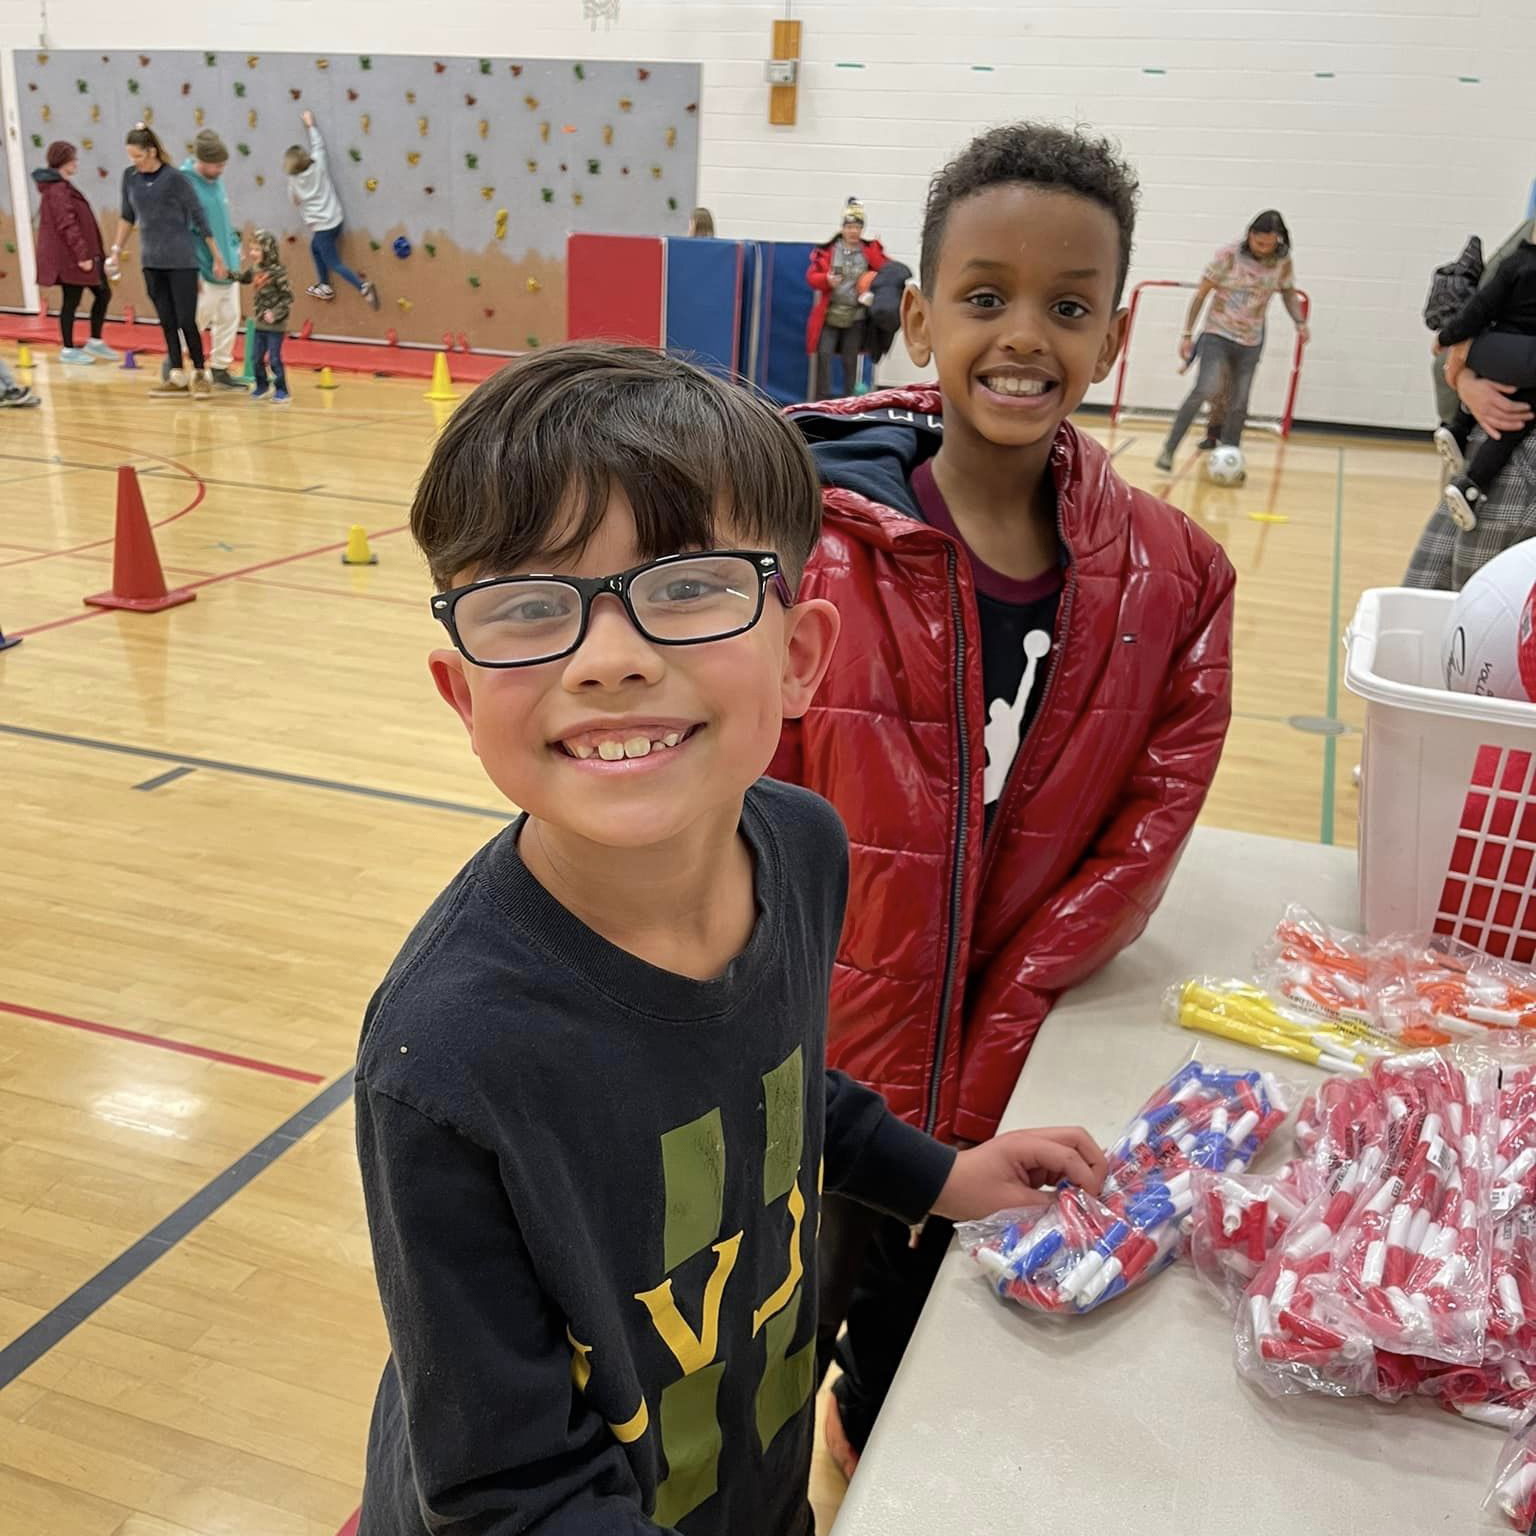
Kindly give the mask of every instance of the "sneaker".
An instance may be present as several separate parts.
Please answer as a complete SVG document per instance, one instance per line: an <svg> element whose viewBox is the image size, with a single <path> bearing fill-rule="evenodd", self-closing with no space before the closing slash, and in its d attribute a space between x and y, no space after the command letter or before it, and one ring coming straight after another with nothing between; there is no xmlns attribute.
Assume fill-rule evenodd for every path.
<svg viewBox="0 0 1536 1536"><path fill-rule="evenodd" d="M315 284L308 287L306 291L309 296L325 301L334 300L336 291L328 284Z"/></svg>
<svg viewBox="0 0 1536 1536"><path fill-rule="evenodd" d="M1434 445L1450 476L1456 477L1464 476L1466 469L1466 460L1462 448L1449 428L1443 425L1436 429L1433 435Z"/></svg>
<svg viewBox="0 0 1536 1536"><path fill-rule="evenodd" d="M67 348L61 348L59 355L60 363L75 365L92 365L96 358L88 351L82 348Z"/></svg>
<svg viewBox="0 0 1536 1536"><path fill-rule="evenodd" d="M22 408L40 405L42 399L28 388L19 386L12 389L0 392L0 408Z"/></svg>
<svg viewBox="0 0 1536 1536"><path fill-rule="evenodd" d="M380 306L380 301L376 286L371 280L365 280L362 285L361 294L374 310L378 310Z"/></svg>
<svg viewBox="0 0 1536 1536"><path fill-rule="evenodd" d="M261 399L268 395L269 391L269 386L265 385L261 385L253 388L250 393L250 399L255 400Z"/></svg>
<svg viewBox="0 0 1536 1536"><path fill-rule="evenodd" d="M190 392L193 398L200 402L206 401L212 397L212 386L211 375L207 369L193 370L191 379Z"/></svg>
<svg viewBox="0 0 1536 1536"><path fill-rule="evenodd" d="M1219 444L1219 439L1213 432L1208 432L1199 442L1197 445L1198 450L1204 452L1213 450Z"/></svg>
<svg viewBox="0 0 1536 1536"><path fill-rule="evenodd" d="M84 350L90 353L92 357L104 360L116 360L120 355L118 351L113 348L101 338L92 338L86 344Z"/></svg>
<svg viewBox="0 0 1536 1536"><path fill-rule="evenodd" d="M149 391L150 397L156 399L187 399L191 395L186 377L180 370L167 370L162 380Z"/></svg>
<svg viewBox="0 0 1536 1536"><path fill-rule="evenodd" d="M1480 489L1464 476L1459 476L1446 486L1444 495L1449 514L1459 529L1464 532L1474 531L1478 524L1477 510L1486 498Z"/></svg>
<svg viewBox="0 0 1536 1536"><path fill-rule="evenodd" d="M291 398L289 393L286 389L278 388L273 391L272 398L273 405L280 405L290 403Z"/></svg>
<svg viewBox="0 0 1536 1536"><path fill-rule="evenodd" d="M227 368L214 368L211 372L211 380L213 385L222 389L243 391L246 387L241 381L235 378Z"/></svg>
<svg viewBox="0 0 1536 1536"><path fill-rule="evenodd" d="M1170 449L1164 448L1155 461L1155 467L1159 472L1170 473L1173 469L1173 455Z"/></svg>

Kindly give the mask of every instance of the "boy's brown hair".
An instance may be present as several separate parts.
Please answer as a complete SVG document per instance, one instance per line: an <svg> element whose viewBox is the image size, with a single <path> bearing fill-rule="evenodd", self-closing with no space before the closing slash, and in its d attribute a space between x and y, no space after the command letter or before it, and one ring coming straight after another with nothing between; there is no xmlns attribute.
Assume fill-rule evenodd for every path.
<svg viewBox="0 0 1536 1536"><path fill-rule="evenodd" d="M476 389L445 427L419 484L411 511L411 528L440 591L464 575L472 579L517 571L534 558L554 560L581 550L602 523L612 491L622 490L634 512L639 550L643 559L721 545L720 521L731 524L725 542L746 541L777 553L793 587L820 534L821 506L817 471L799 432L755 392L649 348L581 341L538 350L504 368Z"/></svg>

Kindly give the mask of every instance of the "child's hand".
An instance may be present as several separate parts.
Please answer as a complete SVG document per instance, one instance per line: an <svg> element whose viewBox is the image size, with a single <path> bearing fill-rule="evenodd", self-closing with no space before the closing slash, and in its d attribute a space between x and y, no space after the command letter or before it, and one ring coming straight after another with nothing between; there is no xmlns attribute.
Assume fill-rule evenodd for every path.
<svg viewBox="0 0 1536 1536"><path fill-rule="evenodd" d="M263 312L262 321L267 324L274 324L274 314L271 310Z"/></svg>
<svg viewBox="0 0 1536 1536"><path fill-rule="evenodd" d="M1180 338L1178 349L1178 354L1182 362L1187 365L1193 361L1195 349L1193 340L1188 335Z"/></svg>
<svg viewBox="0 0 1536 1536"><path fill-rule="evenodd" d="M88 273L91 272L94 266L94 260L85 260L77 263L78 267L83 271Z"/></svg>
<svg viewBox="0 0 1536 1536"><path fill-rule="evenodd" d="M933 1208L934 1214L953 1220L975 1220L1003 1210L1047 1203L1041 1187L1066 1180L1095 1195L1100 1189L1107 1169L1104 1153L1081 1127L1054 1127L1004 1133L990 1141L959 1152L949 1176Z"/></svg>
<svg viewBox="0 0 1536 1536"><path fill-rule="evenodd" d="M315 117L313 112L306 109L301 115L304 125L308 128L313 128L315 123Z"/></svg>
<svg viewBox="0 0 1536 1536"><path fill-rule="evenodd" d="M1445 353L1444 376L1447 383L1452 389L1456 388L1461 375L1465 367L1470 349L1469 340L1447 349Z"/></svg>

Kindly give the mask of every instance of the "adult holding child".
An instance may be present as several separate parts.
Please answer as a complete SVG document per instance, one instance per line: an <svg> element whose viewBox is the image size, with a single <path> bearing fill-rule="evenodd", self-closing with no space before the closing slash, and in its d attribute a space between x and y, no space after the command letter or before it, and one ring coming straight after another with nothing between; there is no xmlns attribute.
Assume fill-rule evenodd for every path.
<svg viewBox="0 0 1536 1536"><path fill-rule="evenodd" d="M214 277L227 278L229 269L215 242L200 200L187 178L167 161L164 148L154 131L141 121L125 136L130 166L124 171L119 226L107 261L107 276L119 277L121 254L134 227L141 229L141 266L148 295L156 310L167 346L170 371L149 391L153 399L208 398L211 389L197 317L199 267L197 249L199 241L209 249ZM183 342L192 367L190 377L183 372Z"/></svg>
<svg viewBox="0 0 1536 1536"><path fill-rule="evenodd" d="M48 145L45 167L32 172L39 191L39 214L37 240L37 280L40 287L60 287L62 296L59 317L63 364L90 365L98 358L111 359L118 355L101 337L111 296L105 273L105 252L97 220L88 200L72 183L79 166L74 144L60 140ZM86 290L94 295L89 319L90 339L82 349L75 346L75 323L79 303Z"/></svg>

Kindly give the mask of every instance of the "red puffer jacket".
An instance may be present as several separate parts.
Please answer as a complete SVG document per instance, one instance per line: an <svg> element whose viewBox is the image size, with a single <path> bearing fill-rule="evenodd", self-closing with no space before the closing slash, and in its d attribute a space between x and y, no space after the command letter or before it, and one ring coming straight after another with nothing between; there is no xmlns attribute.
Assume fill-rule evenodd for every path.
<svg viewBox="0 0 1536 1536"><path fill-rule="evenodd" d="M815 354L833 294L840 280L832 278L831 269L834 250L841 244L841 235L813 249L807 275L807 284L817 293L807 325L807 354ZM885 265L887 258L879 241L866 240L861 242L869 273L877 272Z"/></svg>
<svg viewBox="0 0 1536 1536"><path fill-rule="evenodd" d="M994 1133L1035 1035L1058 994L1086 978L1140 934L1166 888L1217 767L1229 718L1233 572L1220 546L1176 509L1120 480L1103 448L1065 424L1050 455L1067 568L1046 687L985 836L982 796L983 711L979 624L968 559L957 542L920 521L907 482L913 466L936 451L942 429L940 392L923 387L796 409L792 415L811 443L825 484L823 534L800 590L838 605L843 629L832 667L805 719L788 725L771 773L823 793L843 815L853 848L848 910L833 984L828 1060L881 1091L898 1115L943 1137L981 1140Z"/></svg>
<svg viewBox="0 0 1536 1536"><path fill-rule="evenodd" d="M104 281L104 249L96 217L85 195L54 169L41 169L32 173L40 197L36 245L37 281L42 288L67 284L95 288ZM92 263L88 271L78 266L83 260Z"/></svg>

